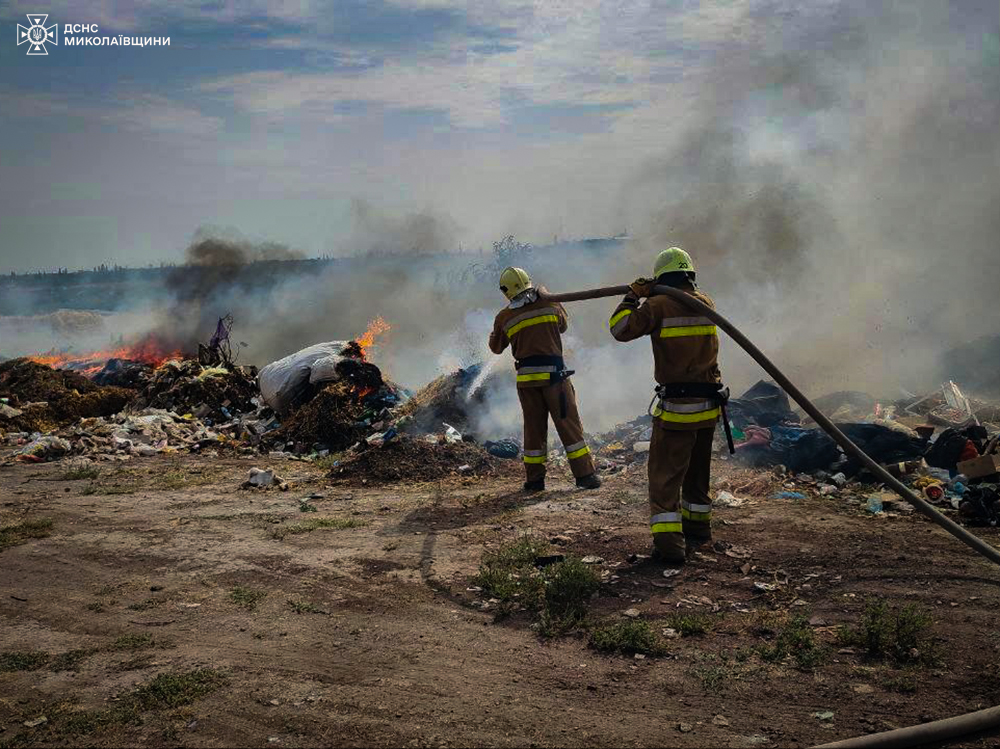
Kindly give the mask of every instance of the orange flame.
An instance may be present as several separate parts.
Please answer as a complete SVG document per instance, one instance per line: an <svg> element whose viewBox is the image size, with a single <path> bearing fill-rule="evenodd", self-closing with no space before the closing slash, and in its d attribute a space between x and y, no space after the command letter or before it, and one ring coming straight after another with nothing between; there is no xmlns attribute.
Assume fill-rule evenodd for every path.
<svg viewBox="0 0 1000 749"><path fill-rule="evenodd" d="M369 322L366 332L358 337L356 341L361 349L363 357L367 359L368 349L375 345L375 338L385 333L392 327L380 316Z"/></svg>
<svg viewBox="0 0 1000 749"><path fill-rule="evenodd" d="M101 371L110 359L122 359L142 362L157 368L169 359L179 359L184 357L183 352L163 345L153 336L149 336L134 344L107 350L78 353L51 353L27 357L33 361L56 368L71 369L90 377Z"/></svg>

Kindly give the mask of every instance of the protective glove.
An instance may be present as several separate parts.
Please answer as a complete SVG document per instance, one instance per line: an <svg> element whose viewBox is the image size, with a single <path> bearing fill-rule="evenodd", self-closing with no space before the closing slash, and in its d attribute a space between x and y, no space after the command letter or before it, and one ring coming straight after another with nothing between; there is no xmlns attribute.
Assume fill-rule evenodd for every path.
<svg viewBox="0 0 1000 749"><path fill-rule="evenodd" d="M629 287L632 294L638 298L642 298L649 297L651 294L655 285L655 279L642 278L640 277L633 282Z"/></svg>

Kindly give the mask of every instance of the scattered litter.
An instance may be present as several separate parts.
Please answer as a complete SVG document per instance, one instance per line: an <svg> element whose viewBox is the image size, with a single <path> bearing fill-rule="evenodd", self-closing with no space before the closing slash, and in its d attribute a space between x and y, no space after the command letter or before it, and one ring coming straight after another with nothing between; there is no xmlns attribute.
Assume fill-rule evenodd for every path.
<svg viewBox="0 0 1000 749"><path fill-rule="evenodd" d="M589 555L582 558L582 563L590 565L603 563L605 561L603 557L598 556L594 555Z"/></svg>
<svg viewBox="0 0 1000 749"><path fill-rule="evenodd" d="M637 609L633 608L629 608L623 612L623 616L627 618L633 619L637 619L641 616L641 612Z"/></svg>
<svg viewBox="0 0 1000 749"><path fill-rule="evenodd" d="M806 495L800 492L794 491L780 491L782 492L777 492L772 495L772 498L777 499L805 499Z"/></svg>
<svg viewBox="0 0 1000 749"><path fill-rule="evenodd" d="M823 711L821 712L817 712L812 714L813 716L821 721L831 721L834 717L834 713L831 711Z"/></svg>
<svg viewBox="0 0 1000 749"><path fill-rule="evenodd" d="M719 491L717 494L713 504L718 507L740 507L746 504L746 499L736 497L731 493L727 491Z"/></svg>

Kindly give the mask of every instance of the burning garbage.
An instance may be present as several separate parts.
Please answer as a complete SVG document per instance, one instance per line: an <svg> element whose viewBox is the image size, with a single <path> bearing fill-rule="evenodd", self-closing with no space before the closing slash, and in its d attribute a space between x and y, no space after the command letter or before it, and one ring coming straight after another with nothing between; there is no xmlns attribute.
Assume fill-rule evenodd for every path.
<svg viewBox="0 0 1000 749"><path fill-rule="evenodd" d="M0 363L0 398L4 398L10 411L0 414L0 432L46 432L87 417L106 416L120 412L135 395L132 391L121 388L98 385L79 373L55 369L26 358L19 358ZM20 413L14 415L10 413L15 410Z"/></svg>
<svg viewBox="0 0 1000 749"><path fill-rule="evenodd" d="M206 366L193 359L168 361L149 373L145 386L133 402L136 409L152 408L165 409L182 415L191 414L200 419L207 419L214 423L223 423L231 421L238 415L257 410L258 389L255 381L256 369L251 366L226 365L222 366Z"/></svg>

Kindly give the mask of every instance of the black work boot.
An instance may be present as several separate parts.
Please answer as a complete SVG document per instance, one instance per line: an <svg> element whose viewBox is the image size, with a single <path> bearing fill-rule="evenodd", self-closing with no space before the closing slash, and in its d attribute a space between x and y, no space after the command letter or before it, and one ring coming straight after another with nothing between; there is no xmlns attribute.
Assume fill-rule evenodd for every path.
<svg viewBox="0 0 1000 749"><path fill-rule="evenodd" d="M678 533L658 533L653 535L653 549L652 558L655 562L671 566L679 566L685 564L687 556L683 536Z"/></svg>
<svg viewBox="0 0 1000 749"><path fill-rule="evenodd" d="M545 483L544 479L537 479L539 480L526 481L523 486L523 491L533 493L544 491L545 487Z"/></svg>
<svg viewBox="0 0 1000 749"><path fill-rule="evenodd" d="M577 487L590 490L599 488L602 484L600 479L595 472L581 477L576 479L576 485Z"/></svg>

